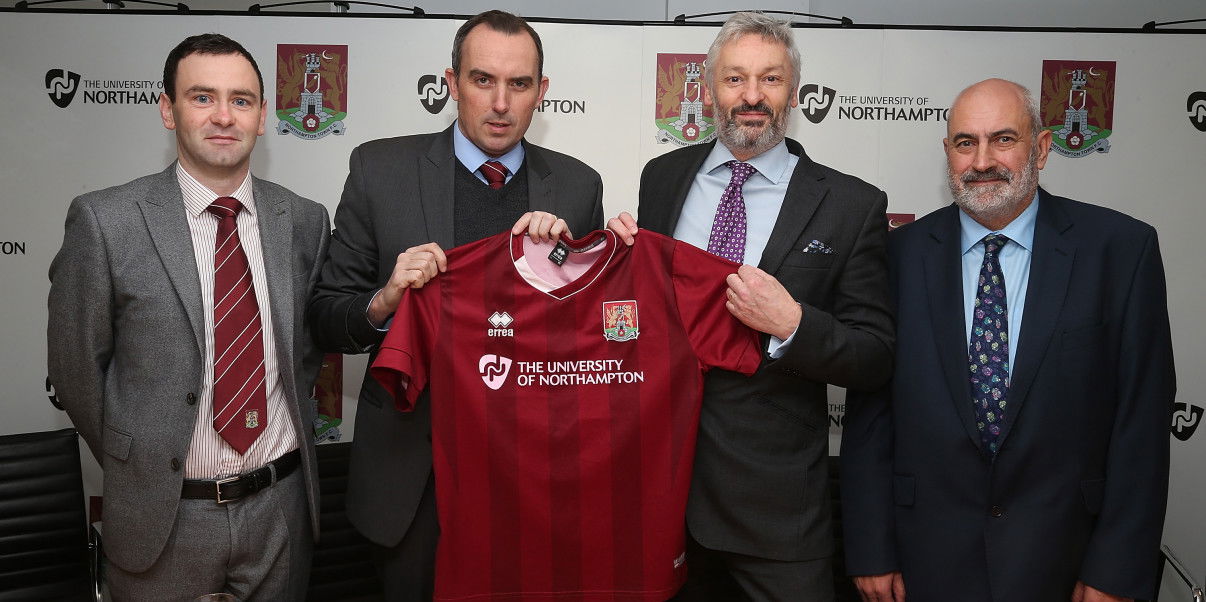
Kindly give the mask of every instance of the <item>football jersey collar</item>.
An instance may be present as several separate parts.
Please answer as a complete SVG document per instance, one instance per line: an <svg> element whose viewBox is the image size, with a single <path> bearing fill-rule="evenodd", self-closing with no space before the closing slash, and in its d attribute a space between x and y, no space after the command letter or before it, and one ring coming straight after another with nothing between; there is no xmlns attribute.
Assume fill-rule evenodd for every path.
<svg viewBox="0 0 1206 602"><path fill-rule="evenodd" d="M525 255L525 242L528 234L512 235L510 247L512 262L518 276L530 286L558 300L564 300L589 287L607 267L615 257L620 247L617 243L614 233L608 230L596 230L577 239L564 239L559 243L542 243L532 246ZM534 266L536 262L554 263L550 255L563 244L571 255L601 245L605 245L602 251L597 252L593 263L579 276L566 284L558 286L539 276Z"/></svg>

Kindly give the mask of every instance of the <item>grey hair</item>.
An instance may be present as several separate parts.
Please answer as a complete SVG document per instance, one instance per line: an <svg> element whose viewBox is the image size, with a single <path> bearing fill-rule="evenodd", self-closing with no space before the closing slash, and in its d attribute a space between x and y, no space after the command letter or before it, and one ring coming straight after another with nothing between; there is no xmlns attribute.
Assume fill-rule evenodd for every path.
<svg viewBox="0 0 1206 602"><path fill-rule="evenodd" d="M1017 90L1023 101L1024 109L1030 121L1031 141L1037 140L1038 135L1042 128L1041 120L1038 106L1033 95L1028 88L1015 82L1011 82L1017 87Z"/></svg>
<svg viewBox="0 0 1206 602"><path fill-rule="evenodd" d="M776 41L784 45L788 53L792 69L792 87L799 83L801 68L801 56L795 44L790 24L760 12L738 12L726 20L710 47L707 56L707 65L713 65L721 48L726 44L744 35L757 35L763 38Z"/></svg>

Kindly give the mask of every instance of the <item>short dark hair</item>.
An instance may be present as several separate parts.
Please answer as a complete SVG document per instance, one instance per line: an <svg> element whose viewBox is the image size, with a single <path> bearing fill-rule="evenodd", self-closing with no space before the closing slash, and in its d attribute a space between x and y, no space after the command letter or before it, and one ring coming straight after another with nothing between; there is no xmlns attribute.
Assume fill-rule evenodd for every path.
<svg viewBox="0 0 1206 602"><path fill-rule="evenodd" d="M264 100L264 88L262 74L253 56L239 43L223 35L215 33L206 33L188 37L178 44L169 54L164 65L163 80L163 88L169 99L175 102L176 98L175 84L178 65L183 58L193 54L222 55L239 54L249 61L255 72L259 83L260 99Z"/></svg>
<svg viewBox="0 0 1206 602"><path fill-rule="evenodd" d="M454 36L452 52L452 69L455 74L459 74L463 43L470 31L479 25L484 24L492 30L509 35L514 35L525 32L533 39L538 55L538 77L543 77L543 64L544 58L541 40L536 31L522 18L507 12L496 10L491 10L473 16L460 27Z"/></svg>

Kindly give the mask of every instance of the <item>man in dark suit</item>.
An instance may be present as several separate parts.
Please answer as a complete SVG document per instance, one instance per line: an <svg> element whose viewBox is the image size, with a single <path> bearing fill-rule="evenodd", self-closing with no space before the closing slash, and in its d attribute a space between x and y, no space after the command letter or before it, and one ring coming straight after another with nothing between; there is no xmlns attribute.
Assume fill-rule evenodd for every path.
<svg viewBox="0 0 1206 602"><path fill-rule="evenodd" d="M951 108L945 145L954 203L890 235L890 271L896 300L898 352L893 382L881 391L849 398L842 447L842 498L848 568L866 601L899 601L1094 602L1150 598L1154 594L1168 477L1168 427L1175 386L1163 269L1154 229L1115 211L1051 195L1037 186L1051 140L1026 89L1011 82L991 78L963 90Z"/></svg>
<svg viewBox="0 0 1206 602"><path fill-rule="evenodd" d="M885 382L891 372L892 326L886 291L886 195L867 183L813 162L795 140L785 139L786 121L795 101L800 61L789 25L758 13L739 13L728 20L709 49L704 102L714 107L720 143L687 147L651 160L642 173L638 207L640 226L681 239L744 264L729 280L728 308L746 324L765 334L770 355L753 377L715 369L707 375L692 486L687 508L689 577L682 599L827 600L833 598L831 525L827 483L828 434L826 386L875 387ZM627 229L613 220L612 229Z"/></svg>
<svg viewBox="0 0 1206 602"><path fill-rule="evenodd" d="M104 471L104 528L108 591L117 600L190 600L202 594L225 591L243 600L304 600L313 538L319 532L311 388L321 360L302 317L330 238L326 209L249 173L250 156L267 112L259 70L250 54L238 43L215 33L187 38L168 55L160 106L164 126L176 133L178 161L160 173L76 198L69 208L63 245L50 269L48 344L49 375L61 402Z"/></svg>
<svg viewBox="0 0 1206 602"><path fill-rule="evenodd" d="M524 20L499 10L473 16L459 29L453 42L452 67L446 71L453 99L458 102L458 120L444 132L371 141L352 151L348 180L335 218L335 231L329 257L309 310L320 347L345 353L375 352L406 287L418 287L446 267L443 250L511 228L547 239L568 231L583 234L602 225L601 181L597 172L575 159L522 140L548 85L539 36ZM425 395L412 413L397 412L389 395L366 373L360 395L354 435L347 506L351 523L375 545L377 565L389 600L421 600L431 598L434 578L434 554L438 533L433 492L429 406Z"/></svg>

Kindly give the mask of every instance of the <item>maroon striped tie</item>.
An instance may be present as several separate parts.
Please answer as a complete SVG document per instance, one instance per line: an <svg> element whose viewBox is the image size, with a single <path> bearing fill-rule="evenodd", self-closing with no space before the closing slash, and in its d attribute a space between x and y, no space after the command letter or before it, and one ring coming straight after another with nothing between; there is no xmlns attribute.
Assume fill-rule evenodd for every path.
<svg viewBox="0 0 1206 602"><path fill-rule="evenodd" d="M206 209L218 218L214 270L214 344L213 425L218 434L241 455L253 444L266 425L267 417L262 326L248 261L240 242L235 218L243 205L234 197L220 197Z"/></svg>
<svg viewBox="0 0 1206 602"><path fill-rule="evenodd" d="M508 172L507 168L500 162L491 160L484 163L480 166L480 171L486 179L489 186L495 190L499 190L505 183L505 179Z"/></svg>

